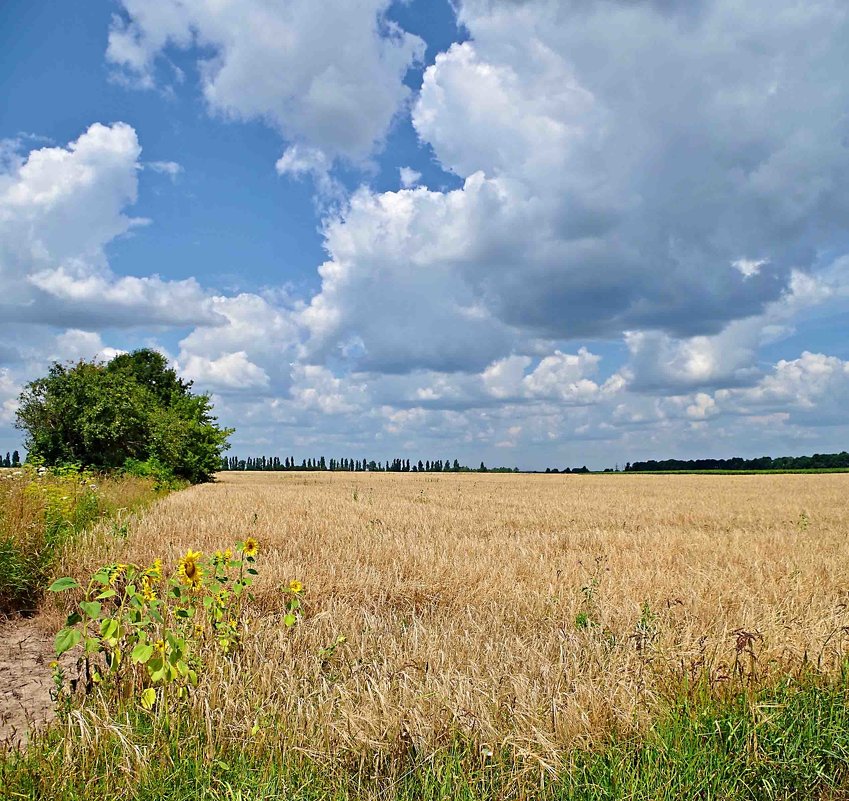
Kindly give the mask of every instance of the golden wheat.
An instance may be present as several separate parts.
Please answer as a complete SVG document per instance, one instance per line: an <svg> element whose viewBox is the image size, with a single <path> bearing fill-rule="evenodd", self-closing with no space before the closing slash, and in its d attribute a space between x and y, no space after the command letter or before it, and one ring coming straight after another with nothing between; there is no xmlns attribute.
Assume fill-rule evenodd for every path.
<svg viewBox="0 0 849 801"><path fill-rule="evenodd" d="M507 744L543 764L568 747L595 742L613 728L642 727L664 698L700 681L711 688L757 686L801 669L836 670L846 654L849 592L848 475L716 476L552 476L287 473L221 475L219 481L174 494L155 506L133 529L127 541L95 535L69 556L64 569L77 577L113 559L146 563L159 554L174 562L189 546L209 552L252 534L261 542L256 607L244 650L234 662L222 659L192 698L197 718L212 740L242 741L259 750L287 744L317 758L384 759L411 745L426 750L443 746L460 733L489 748ZM307 586L307 615L292 631L282 630L280 585L295 577ZM333 655L320 652L340 635L348 639Z"/></svg>

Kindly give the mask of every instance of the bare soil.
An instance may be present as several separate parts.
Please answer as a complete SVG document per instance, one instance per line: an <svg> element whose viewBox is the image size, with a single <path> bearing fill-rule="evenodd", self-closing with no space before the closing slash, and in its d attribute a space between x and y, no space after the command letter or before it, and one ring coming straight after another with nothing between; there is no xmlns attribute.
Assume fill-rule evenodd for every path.
<svg viewBox="0 0 849 801"><path fill-rule="evenodd" d="M18 619L0 623L0 748L10 745L14 747L25 745L30 732L36 727L52 719L54 713L50 693L52 682L50 662L55 658L53 647L53 635L34 619Z"/></svg>

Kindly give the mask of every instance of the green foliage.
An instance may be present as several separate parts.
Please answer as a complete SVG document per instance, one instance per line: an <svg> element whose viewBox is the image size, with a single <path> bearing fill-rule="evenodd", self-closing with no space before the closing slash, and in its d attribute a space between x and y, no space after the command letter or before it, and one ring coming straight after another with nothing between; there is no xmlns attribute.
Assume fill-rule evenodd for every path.
<svg viewBox="0 0 849 801"><path fill-rule="evenodd" d="M91 474L66 468L58 473L28 471L19 477L11 477L0 489L0 612L34 608L60 551L73 537L108 512Z"/></svg>
<svg viewBox="0 0 849 801"><path fill-rule="evenodd" d="M182 381L160 353L146 349L115 357L107 364L81 361L74 365L52 364L47 376L29 383L21 394L16 426L26 432L29 457L50 465L74 464L97 469L112 469L148 463L151 470L160 471L163 482L174 476L195 483L208 480L221 465L221 453L229 447L227 439L233 430L220 428L216 423L209 397L191 393L191 383Z"/></svg>
<svg viewBox="0 0 849 801"><path fill-rule="evenodd" d="M214 650L229 656L239 649L246 621L246 605L257 571L254 566L259 544L251 537L237 544L235 558L230 549L219 551L206 560L201 553L189 550L169 576L164 575L161 559L146 567L133 564L115 564L102 567L91 576L81 599L54 640L57 657L77 648L79 678L66 683L65 673L58 662L54 662L54 697L60 715L95 691L108 700L136 699L143 709L150 710L171 687L179 699L198 683L198 676L206 669ZM302 585L294 580L284 590L284 625L295 625L300 614ZM77 581L66 576L55 581L48 590L57 593L82 589Z"/></svg>
<svg viewBox="0 0 849 801"><path fill-rule="evenodd" d="M154 457L142 461L130 458L125 461L122 470L123 474L144 478L153 478L156 489L171 490L176 490L185 486L184 482L177 478L171 470Z"/></svg>

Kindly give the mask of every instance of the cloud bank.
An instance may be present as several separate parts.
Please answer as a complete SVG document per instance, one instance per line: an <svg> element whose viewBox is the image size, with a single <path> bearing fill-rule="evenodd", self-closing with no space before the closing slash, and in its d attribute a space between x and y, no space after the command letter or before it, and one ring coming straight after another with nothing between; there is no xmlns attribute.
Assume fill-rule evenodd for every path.
<svg viewBox="0 0 849 801"><path fill-rule="evenodd" d="M5 394L46 354L110 353L105 331L181 331L172 356L186 375L214 393L225 422L239 425L243 448L271 446L432 450L455 447L468 459L482 453L539 467L590 452L599 460L689 455L842 447L849 427L841 412L849 397L847 362L821 344L766 358L817 315L846 315L849 298L849 192L849 8L842 2L700 0L695 3L466 0L456 10L468 37L435 56L414 92L403 81L424 53L424 42L389 20L389 0L332 4L124 0L110 32L107 59L124 81L150 88L185 79L170 58L190 54L210 113L237 120L260 119L280 133L282 154L275 166L283 181L309 176L334 205L319 205L326 257L315 293L281 303L276 292L228 294L206 286L202 275L183 281L117 274L106 255L109 242L142 230L147 221L131 216L142 166L178 177L177 162L143 162L137 134L127 123L94 124L65 146L4 148L0 181L0 312L37 333L0 351ZM401 189L380 192L365 183L347 192L338 165L362 165L390 143L392 126L407 113L424 152L459 180L454 190L428 186L423 165L405 158L394 166Z"/></svg>

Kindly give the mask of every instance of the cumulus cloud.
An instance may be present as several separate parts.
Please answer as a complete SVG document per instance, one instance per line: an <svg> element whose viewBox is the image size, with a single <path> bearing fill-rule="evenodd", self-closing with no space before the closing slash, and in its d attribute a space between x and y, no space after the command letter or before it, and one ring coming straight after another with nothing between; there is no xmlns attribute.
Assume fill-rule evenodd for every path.
<svg viewBox="0 0 849 801"><path fill-rule="evenodd" d="M559 3L533 0L523 3L465 2L459 12L471 38L439 55L426 72L413 113L414 127L442 165L464 179L463 188L446 193L424 189L378 194L362 190L326 229L330 261L321 267L323 286L304 318L317 340L332 350L354 337L364 342L366 363L376 369L454 368L476 370L530 336L556 340L622 336L626 332L655 332L655 350L663 350L663 336L688 343L681 354L660 354L691 383L743 380L753 353L751 344L709 354L727 325L761 314L790 290L794 274L811 274L822 267L819 254L844 248L843 224L849 205L842 188L849 176L848 126L832 112L849 101L845 72L849 10L838 0L802 7L762 1L744 5L727 0L697 5L692 12L664 3ZM384 320L400 335L387 345L375 327L377 287L385 295ZM429 322L431 348L414 335ZM451 354L451 342L470 343L464 354Z"/></svg>
<svg viewBox="0 0 849 801"><path fill-rule="evenodd" d="M293 385L291 393L295 405L301 409L318 411L331 415L354 412L362 405L365 398L366 387L362 384L336 377L330 370L320 365L296 364L293 368Z"/></svg>
<svg viewBox="0 0 849 801"><path fill-rule="evenodd" d="M523 384L530 396L553 398L566 402L579 404L592 402L596 397L600 389L598 384L586 376L596 371L600 357L591 353L584 347L576 354L566 354L559 351L542 359L538 366L527 376L523 379Z"/></svg>
<svg viewBox="0 0 849 801"><path fill-rule="evenodd" d="M0 424L9 426L14 423L17 406L17 399L22 387L18 384L9 370L5 368L0 368Z"/></svg>
<svg viewBox="0 0 849 801"><path fill-rule="evenodd" d="M849 363L837 357L805 351L796 359L779 361L770 373L766 375L752 388L718 390L714 397L721 408L738 414L757 415L773 412L783 413L789 420L810 425L822 425L845 424L847 403L849 405Z"/></svg>
<svg viewBox="0 0 849 801"><path fill-rule="evenodd" d="M178 365L184 375L205 387L218 390L231 389L248 391L269 386L269 376L262 368L250 361L245 351L236 351L213 359L190 355Z"/></svg>
<svg viewBox="0 0 849 801"><path fill-rule="evenodd" d="M92 331L84 331L77 329L69 329L56 336L54 350L50 356L50 360L60 362L86 360L108 361L125 351L111 347L105 346L99 333Z"/></svg>
<svg viewBox="0 0 849 801"><path fill-rule="evenodd" d="M509 348L514 334L490 312L455 267L468 248L462 190L445 195L420 188L376 195L365 189L355 193L342 216L329 220L325 226L325 245L331 258L319 268L323 287L299 317L310 333L309 350L315 358L338 352L355 337L359 344L357 363L361 369L388 372L406 372L420 368L448 371L481 369Z"/></svg>
<svg viewBox="0 0 849 801"><path fill-rule="evenodd" d="M0 310L8 321L71 326L90 329L100 325L128 326L144 324L180 325L217 322L215 316L206 307L206 294L195 280L169 281L156 277L118 277L110 270L104 249L108 243L146 221L128 216L126 209L136 201L140 146L134 128L121 122L108 126L96 123L65 147L42 147L12 161L0 175Z"/></svg>
<svg viewBox="0 0 849 801"><path fill-rule="evenodd" d="M177 361L198 384L214 389L247 390L266 389L281 396L287 396L291 382L290 364L297 358L300 333L292 312L254 294L242 293L235 296L214 296L209 299L209 310L222 323L212 326L198 326L180 341Z"/></svg>
<svg viewBox="0 0 849 801"><path fill-rule="evenodd" d="M384 16L390 0L334 0L318 3L302 0L274 3L261 0L213 2L209 0L166 0L152 4L143 0L121 0L123 14L115 18L109 37L107 58L126 77L148 88L156 85L156 59L167 56L169 48L196 49L204 96L211 110L233 118L266 120L289 141L322 151L331 159L341 156L356 161L366 158L380 141L410 92L402 81L409 67L423 56L424 41L400 29Z"/></svg>

